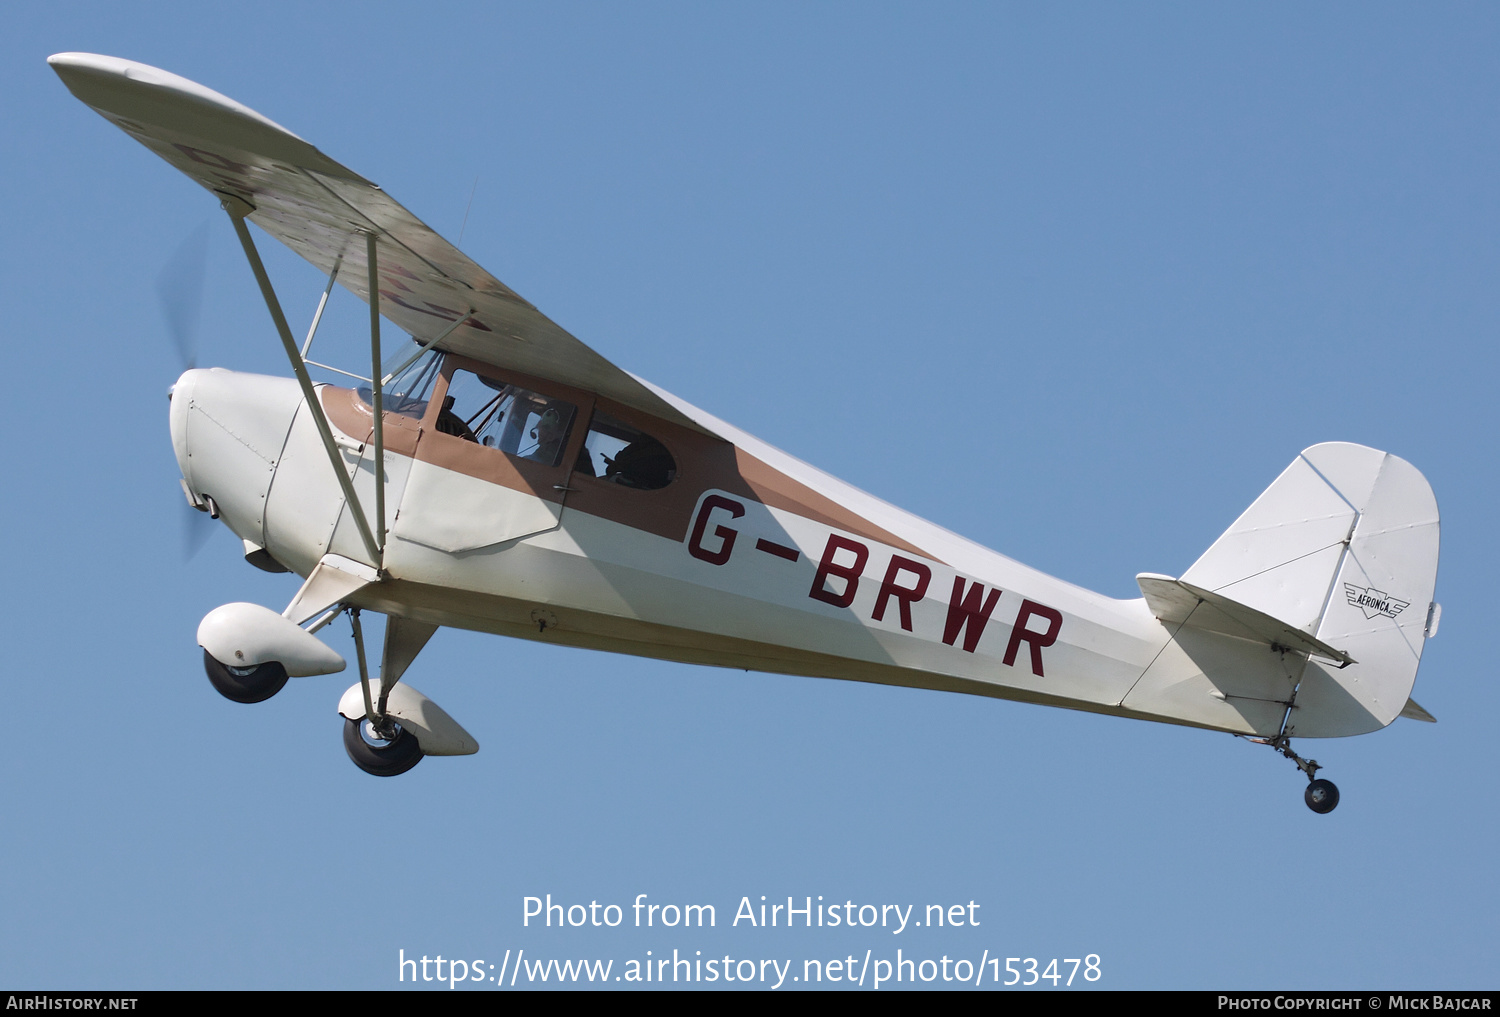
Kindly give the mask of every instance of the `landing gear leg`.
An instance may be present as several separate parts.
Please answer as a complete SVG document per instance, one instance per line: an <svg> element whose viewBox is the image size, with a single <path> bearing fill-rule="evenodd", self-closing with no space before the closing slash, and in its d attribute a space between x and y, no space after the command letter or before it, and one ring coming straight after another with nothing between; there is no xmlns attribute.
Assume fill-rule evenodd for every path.
<svg viewBox="0 0 1500 1017"><path fill-rule="evenodd" d="M1281 703L1285 708L1278 734L1273 737L1248 739L1258 744L1268 745L1295 763L1307 777L1309 782L1304 795L1305 804L1315 813L1324 814L1334 811L1339 801L1339 791L1333 782L1315 776L1320 767L1316 760L1305 759L1291 749L1289 727L1301 683L1301 677L1296 675L1289 698ZM1273 650L1278 650L1284 663L1287 656L1286 648L1273 646Z"/></svg>
<svg viewBox="0 0 1500 1017"><path fill-rule="evenodd" d="M1258 744L1268 745L1296 763L1299 769L1307 775L1309 782L1304 795L1305 804L1315 813L1326 814L1334 810L1338 804L1340 796L1337 786L1331 781L1314 777L1316 773L1321 767L1316 760L1305 759L1291 749L1289 735L1281 734L1273 738L1249 739Z"/></svg>
<svg viewBox="0 0 1500 1017"><path fill-rule="evenodd" d="M383 688L377 702L372 694L359 609L350 607L349 612L355 640L366 716L362 720L346 719L343 740L347 754L357 767L375 776L396 776L409 770L422 760L423 753L416 737L384 712L388 688Z"/></svg>

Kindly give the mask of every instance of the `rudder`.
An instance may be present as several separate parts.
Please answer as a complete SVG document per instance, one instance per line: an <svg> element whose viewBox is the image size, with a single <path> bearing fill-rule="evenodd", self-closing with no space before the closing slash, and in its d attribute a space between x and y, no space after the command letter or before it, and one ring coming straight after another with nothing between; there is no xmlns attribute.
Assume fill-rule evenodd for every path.
<svg viewBox="0 0 1500 1017"><path fill-rule="evenodd" d="M1351 443L1325 443L1306 449L1181 578L1282 621L1349 655L1357 662L1344 668L1314 657L1308 661L1286 732L1301 737L1329 737L1358 734L1384 727L1400 715L1410 696L1425 640L1438 563L1439 515L1431 487L1419 471L1397 456Z"/></svg>

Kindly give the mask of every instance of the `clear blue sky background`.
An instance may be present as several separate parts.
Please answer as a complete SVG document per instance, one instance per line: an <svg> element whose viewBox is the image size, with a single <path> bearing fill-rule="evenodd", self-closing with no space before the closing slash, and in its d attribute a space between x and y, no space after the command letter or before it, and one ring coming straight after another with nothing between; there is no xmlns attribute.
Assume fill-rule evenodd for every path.
<svg viewBox="0 0 1500 1017"><path fill-rule="evenodd" d="M61 4L12 13L0 41L4 226L0 249L11 438L2 444L6 738L0 800L0 985L20 987L397 987L397 955L643 958L646 950L755 958L1101 956L1104 987L1491 987L1497 984L1495 535L1500 11L1487 4L297 4ZM1141 570L1179 574L1305 445L1343 439L1392 450L1425 471L1443 508L1442 634L1429 645L1414 696L1440 720L1306 747L1344 791L1337 813L1313 816L1291 763L1227 735L928 692L673 665L444 630L407 675L479 737L478 757L428 760L399 780L367 778L344 758L335 706L349 675L295 681L273 701L248 708L219 699L203 677L193 633L202 614L228 600L284 606L297 581L252 570L222 530L186 564L164 393L179 369L155 297L156 276L195 226L212 221L202 362L286 374L273 329L210 196L73 99L43 61L66 49L126 56L200 81L261 111L373 180L452 240L476 184L462 246L476 260L615 362L877 495L1065 579L1123 598ZM978 929L788 931L728 926L741 896L883 904L980 903ZM716 905L714 930L522 929L523 896ZM270 242L264 248L297 322L310 315L322 278ZM327 353L357 358L363 308L347 296L326 325Z"/></svg>

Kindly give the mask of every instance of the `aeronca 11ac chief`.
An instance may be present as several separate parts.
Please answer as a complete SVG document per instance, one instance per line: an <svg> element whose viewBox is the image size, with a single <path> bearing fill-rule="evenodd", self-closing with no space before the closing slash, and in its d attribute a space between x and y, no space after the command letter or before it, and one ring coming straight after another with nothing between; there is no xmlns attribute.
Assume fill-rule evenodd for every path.
<svg viewBox="0 0 1500 1017"><path fill-rule="evenodd" d="M48 61L76 97L214 194L235 229L296 377L188 369L170 392L170 431L188 503L223 521L242 541L250 563L306 578L283 612L239 602L210 611L197 631L210 681L229 699L251 704L272 697L290 678L341 672L346 662L313 634L343 613L352 624L360 678L339 700L348 755L367 773L395 776L427 756L475 753L477 740L401 677L437 628L450 626L673 660L973 694L1230 732L1276 748L1307 774L1306 803L1317 813L1334 809L1339 792L1290 741L1375 732L1401 717L1432 719L1410 697L1425 640L1435 633L1439 516L1429 484L1402 458L1356 444L1328 443L1307 448L1182 576L1140 574L1141 599L1115 600L1055 579L916 518L812 468L607 362L453 247L371 183L257 112L182 77L122 59L69 52ZM312 383L306 355L335 282L369 303L369 361L349 387ZM326 291L299 346L257 252L250 221L328 274ZM362 610L388 615L379 670L372 676L359 623ZM382 357L382 316L412 337L388 361Z"/></svg>

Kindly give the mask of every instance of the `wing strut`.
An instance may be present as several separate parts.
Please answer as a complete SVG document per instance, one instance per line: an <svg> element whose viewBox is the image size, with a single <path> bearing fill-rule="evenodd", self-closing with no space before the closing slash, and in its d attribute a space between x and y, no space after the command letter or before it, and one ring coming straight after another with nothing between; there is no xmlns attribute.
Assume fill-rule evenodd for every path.
<svg viewBox="0 0 1500 1017"><path fill-rule="evenodd" d="M332 365L311 360L308 355L316 332L327 304L328 298L336 281L342 262L343 256L341 252L330 273L327 285L319 302L307 335L301 350L301 357L306 364L349 377L357 381L371 382L372 380Z"/></svg>
<svg viewBox="0 0 1500 1017"><path fill-rule="evenodd" d="M327 285L320 299L303 345L301 349L301 356L305 362L311 346L342 264L342 252L335 261L329 276Z"/></svg>
<svg viewBox="0 0 1500 1017"><path fill-rule="evenodd" d="M377 569L383 564L382 547L375 539L334 441L331 429L283 312L245 221L245 217L256 209L236 195L221 194L221 205L229 216L252 269L313 419L362 541ZM381 502L383 462L379 457L380 446L377 445L376 499ZM381 438L378 393L375 408L377 441ZM379 368L377 363L375 370L378 385Z"/></svg>
<svg viewBox="0 0 1500 1017"><path fill-rule="evenodd" d="M383 379L381 369L382 362L380 343L380 299L377 274L377 236L373 230L366 232L368 302L370 321L371 382L373 417L375 510L377 530L376 543L383 553L386 531L383 423ZM377 562L383 562L383 558L376 557Z"/></svg>
<svg viewBox="0 0 1500 1017"><path fill-rule="evenodd" d="M418 349L398 366L383 376L382 384L387 383L403 372L425 354L450 335L472 315L475 309L469 306L464 314L452 323L436 337L418 345Z"/></svg>

